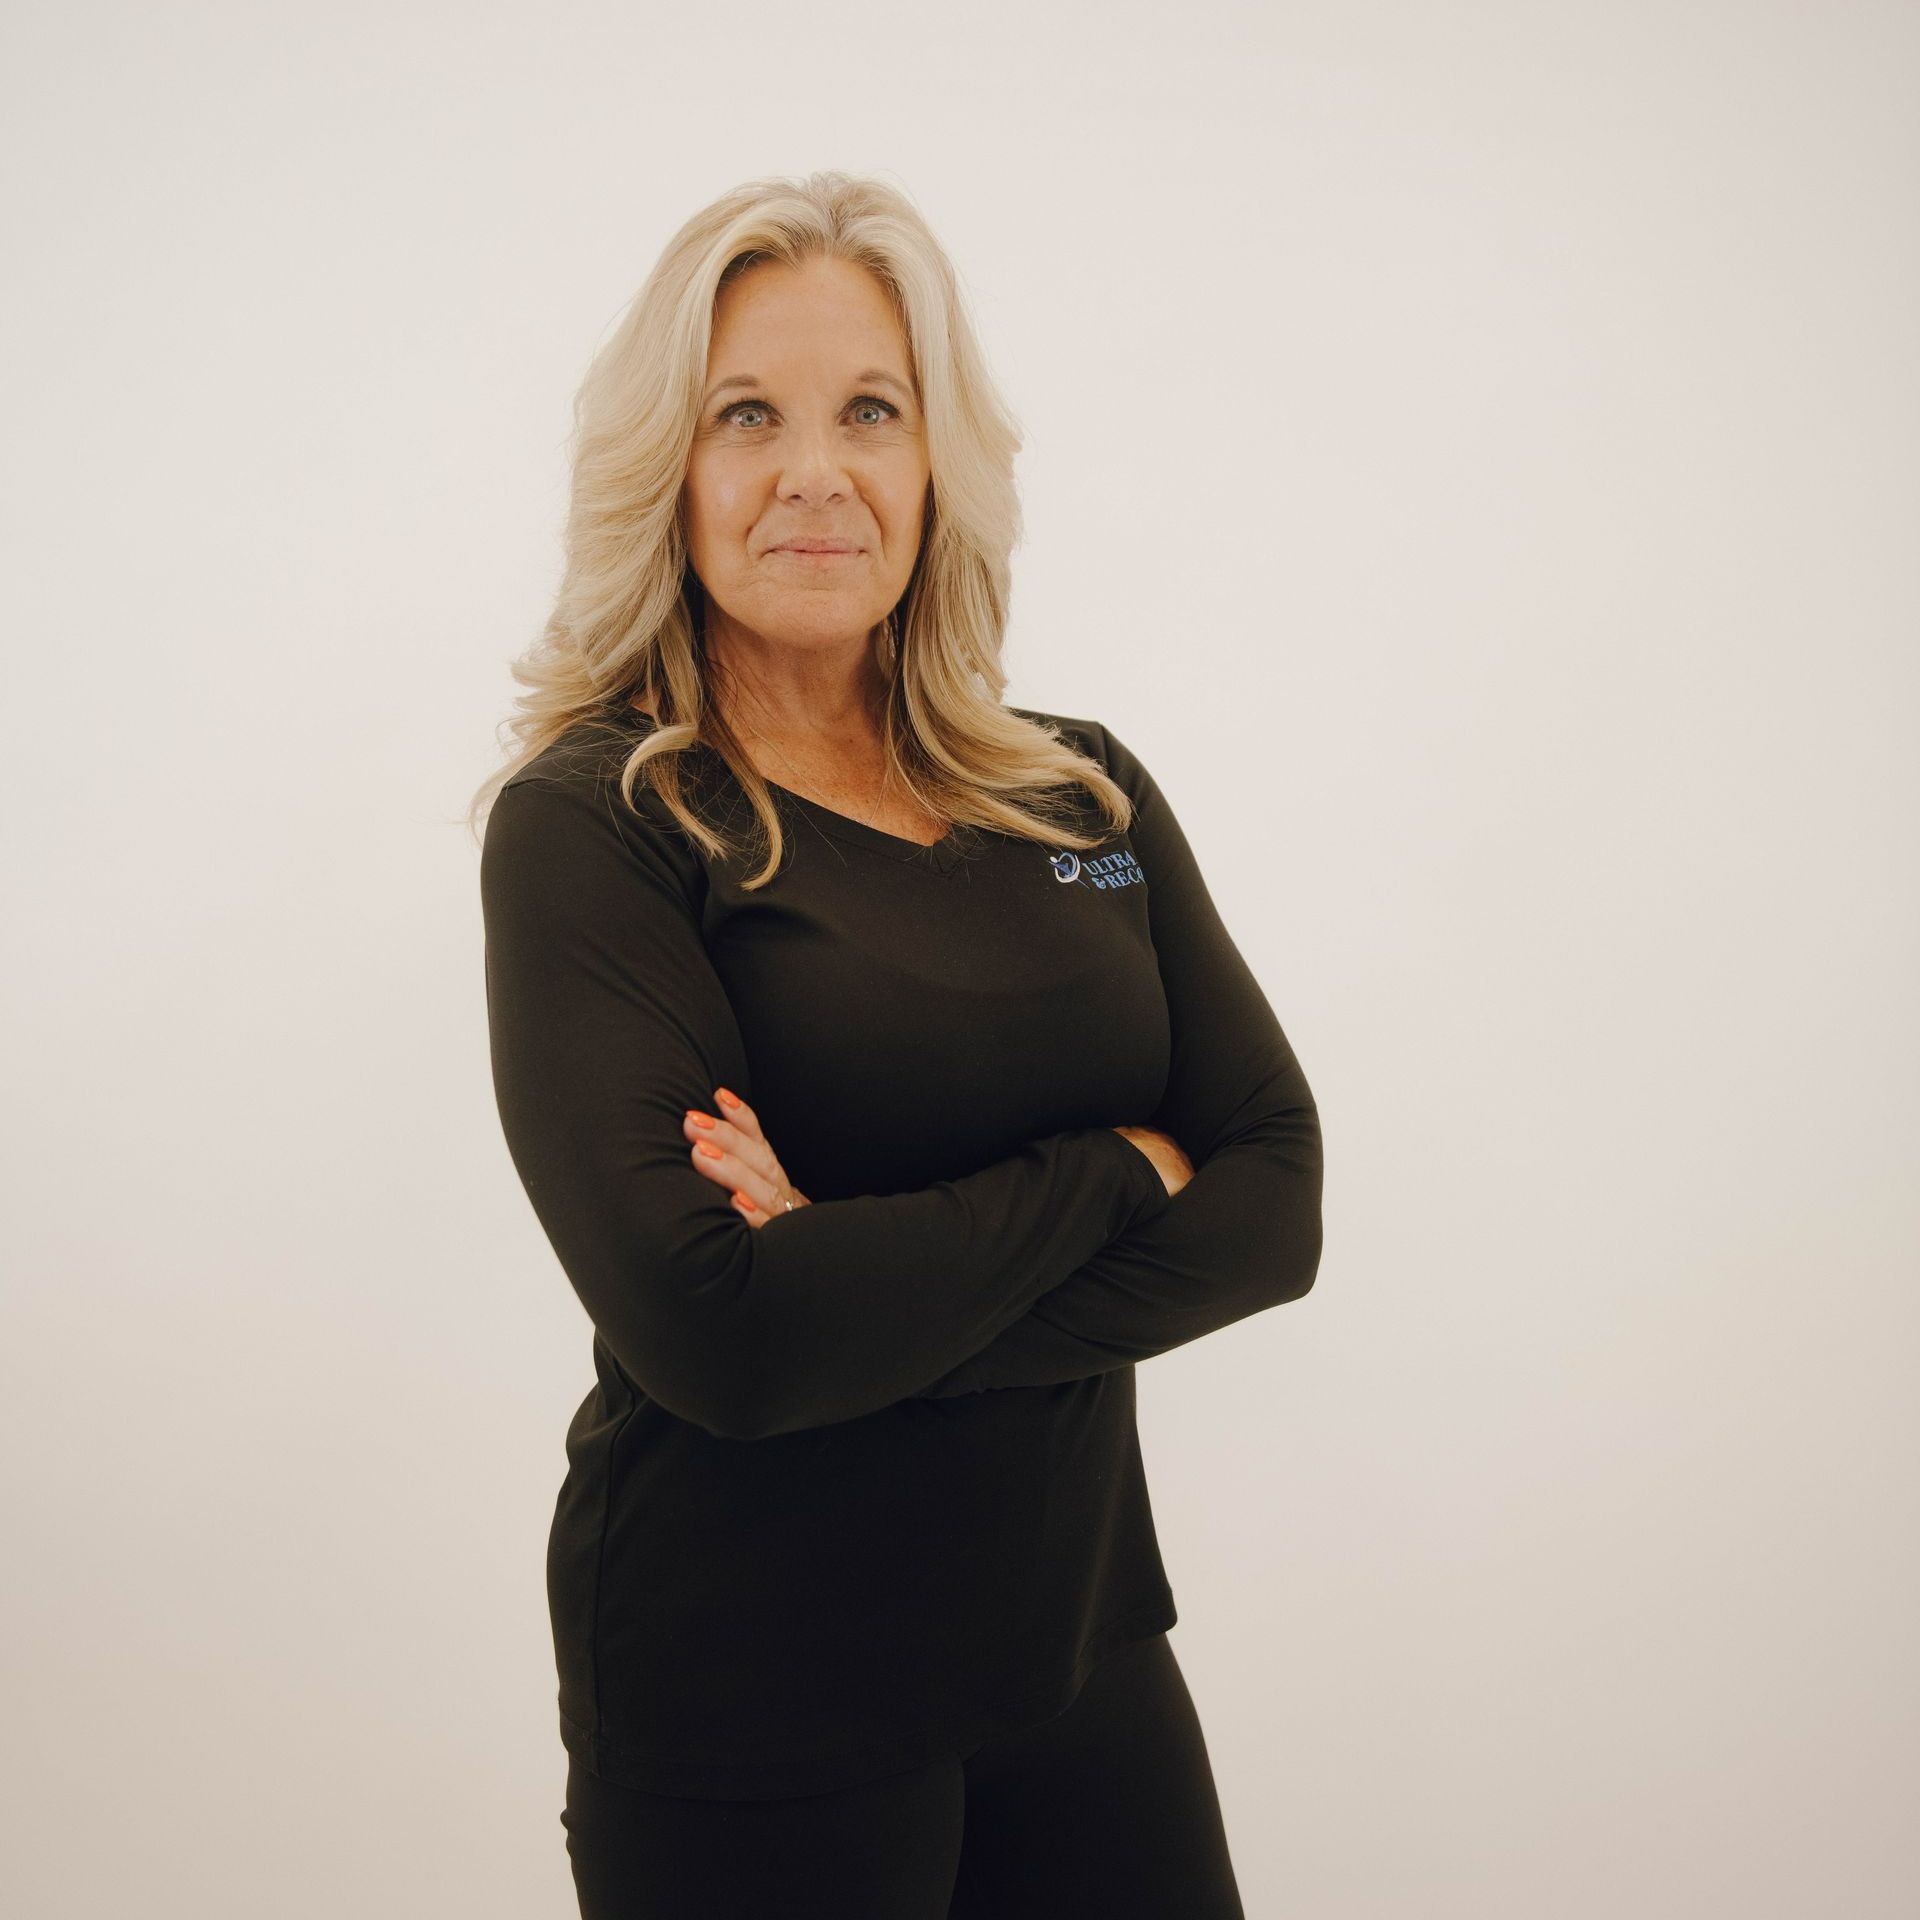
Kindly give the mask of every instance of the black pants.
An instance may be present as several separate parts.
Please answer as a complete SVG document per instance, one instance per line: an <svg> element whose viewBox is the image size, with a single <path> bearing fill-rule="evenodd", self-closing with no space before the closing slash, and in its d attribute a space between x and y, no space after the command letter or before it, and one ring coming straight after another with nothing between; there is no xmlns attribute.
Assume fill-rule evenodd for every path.
<svg viewBox="0 0 1920 1920"><path fill-rule="evenodd" d="M1115 1650L1096 1668L1071 1706L1055 1719L926 1766L830 1793L765 1801L713 1801L658 1794L605 1782L571 1763L562 1822L583 1920L1223 1920L1244 1920L1201 1725L1167 1636L1162 1634Z"/></svg>

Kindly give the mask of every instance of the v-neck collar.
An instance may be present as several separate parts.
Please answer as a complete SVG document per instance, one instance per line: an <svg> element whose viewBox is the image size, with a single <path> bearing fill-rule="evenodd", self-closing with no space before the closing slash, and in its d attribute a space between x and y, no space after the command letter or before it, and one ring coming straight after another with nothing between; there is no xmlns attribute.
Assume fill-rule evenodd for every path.
<svg viewBox="0 0 1920 1920"><path fill-rule="evenodd" d="M929 865L943 873L951 872L962 857L957 828L950 826L936 842L922 843L883 831L813 800L763 776L766 785L813 821L822 831L834 837L906 863Z"/></svg>
<svg viewBox="0 0 1920 1920"><path fill-rule="evenodd" d="M946 875L954 871L965 857L961 829L951 824L937 841L926 844L881 830L818 802L762 775L764 784L829 836L903 863L924 866ZM622 700L617 710L619 718L648 732L658 725L654 717ZM712 756L716 765L723 769L729 784L739 790L739 782L718 755Z"/></svg>

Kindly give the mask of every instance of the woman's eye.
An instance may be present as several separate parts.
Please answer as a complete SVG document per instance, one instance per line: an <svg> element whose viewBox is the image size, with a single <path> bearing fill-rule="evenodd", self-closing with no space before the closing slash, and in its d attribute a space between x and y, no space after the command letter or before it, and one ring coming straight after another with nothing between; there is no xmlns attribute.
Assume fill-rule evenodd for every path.
<svg viewBox="0 0 1920 1920"><path fill-rule="evenodd" d="M743 414L764 414L767 410L763 403L742 401L734 403L722 409L717 417L722 423L745 424L738 417ZM884 418L897 418L900 410L890 402L873 396L863 396L851 403L850 410L856 413L869 408L880 409ZM861 424L881 424L881 421L866 421Z"/></svg>

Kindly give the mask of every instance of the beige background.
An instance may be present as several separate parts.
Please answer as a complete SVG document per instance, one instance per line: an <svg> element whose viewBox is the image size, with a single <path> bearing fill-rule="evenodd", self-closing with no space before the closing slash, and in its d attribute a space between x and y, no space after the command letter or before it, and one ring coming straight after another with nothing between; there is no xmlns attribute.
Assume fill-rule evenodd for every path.
<svg viewBox="0 0 1920 1920"><path fill-rule="evenodd" d="M474 849L457 823L557 576L567 401L591 350L685 214L744 177L830 165L885 172L917 198L961 265L993 364L1028 434L1010 697L1107 721L1156 768L1316 1087L1328 1140L1327 1257L1313 1295L1140 1368L1141 1424L1181 1620L1173 1640L1204 1718L1249 1914L1264 1920L1890 1920L1920 1907L1915 1847L1915 710L1920 21L1911 5L1633 4L725 9L388 5L15 8L5 69L8 999L4 1387L5 1911L22 1916L524 1920L572 1914L541 1556L589 1334L515 1181L490 1103Z"/></svg>

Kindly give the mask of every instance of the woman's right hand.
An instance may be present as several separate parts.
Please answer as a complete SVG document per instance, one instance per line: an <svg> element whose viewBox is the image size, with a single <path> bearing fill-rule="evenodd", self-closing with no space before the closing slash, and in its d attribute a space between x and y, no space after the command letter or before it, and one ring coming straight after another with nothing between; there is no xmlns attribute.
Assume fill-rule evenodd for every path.
<svg viewBox="0 0 1920 1920"><path fill-rule="evenodd" d="M1172 1136L1154 1127L1120 1126L1113 1129L1145 1153L1160 1173L1170 1197L1178 1193L1192 1177L1195 1170L1189 1157Z"/></svg>

